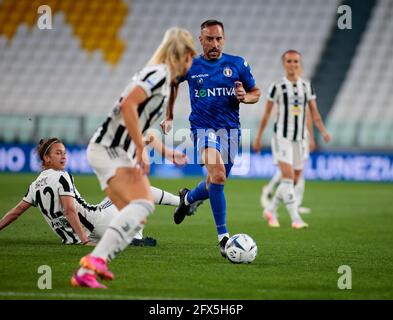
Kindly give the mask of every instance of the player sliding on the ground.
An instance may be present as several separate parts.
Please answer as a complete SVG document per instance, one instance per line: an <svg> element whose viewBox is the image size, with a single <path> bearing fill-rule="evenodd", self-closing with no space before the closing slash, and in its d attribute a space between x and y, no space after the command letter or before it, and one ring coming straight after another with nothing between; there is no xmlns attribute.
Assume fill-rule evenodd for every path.
<svg viewBox="0 0 393 320"><path fill-rule="evenodd" d="M0 231L16 220L32 206L37 206L43 215L47 223L64 244L94 244L100 239L114 216L119 212L108 198L95 205L87 203L77 190L72 176L64 170L67 160L65 146L58 138L41 140L37 148L37 153L42 163L43 170L31 185L23 199L0 220ZM155 137L152 132L148 132L146 136L147 143L162 155L180 165L186 164L188 158L182 153L168 148ZM178 206L180 201L178 196L152 186L151 190L156 204ZM131 240L131 245L142 246L156 246L156 240L150 237L142 238L142 230Z"/></svg>
<svg viewBox="0 0 393 320"><path fill-rule="evenodd" d="M300 77L301 71L301 57L300 53L294 50L288 50L282 56L282 61L286 76L280 81L271 85L265 111L260 123L259 129L254 142L253 147L256 152L260 151L262 144L262 135L267 125L274 103L278 104L278 112L275 127L274 140L272 146L274 155L277 159L279 168L281 172L281 181L276 191L272 202L264 211L263 216L267 220L270 227L279 227L279 223L277 217L277 209L280 203L284 203L288 211L292 221L292 227L295 229L302 229L308 227L307 223L303 221L298 212L298 202L296 198L295 187L302 172L304 163L304 142L306 130L306 118L307 106L310 110L312 119L322 135L325 142L329 142L331 138L323 123L316 104L316 96L311 84Z"/></svg>

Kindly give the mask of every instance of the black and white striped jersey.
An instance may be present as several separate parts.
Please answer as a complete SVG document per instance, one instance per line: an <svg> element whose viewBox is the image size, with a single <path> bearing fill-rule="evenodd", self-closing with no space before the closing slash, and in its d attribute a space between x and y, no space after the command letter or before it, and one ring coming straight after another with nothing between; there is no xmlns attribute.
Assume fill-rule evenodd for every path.
<svg viewBox="0 0 393 320"><path fill-rule="evenodd" d="M154 65L144 67L141 71L134 75L132 79L123 92L103 124L97 130L90 141L92 143L97 143L109 148L113 148L118 147L122 148L132 156L135 154L135 147L131 140L127 130L122 116L120 110L120 106L122 101L131 91L136 86L140 86L145 92L147 96L147 100L138 106L138 114L140 127L143 134L161 115L168 102L170 93L170 73L168 67L164 64Z"/></svg>
<svg viewBox="0 0 393 320"><path fill-rule="evenodd" d="M46 221L54 232L59 236L64 244L77 244L82 242L72 228L64 214L64 210L59 196L72 196L75 200L75 204L78 216L82 225L85 229L87 235L94 231L94 226L89 216L102 209L97 206L88 204L80 195L76 189L71 175L68 172L49 169L41 172L37 178L29 187L28 191L24 197L23 200L34 206L37 206L43 215Z"/></svg>
<svg viewBox="0 0 393 320"><path fill-rule="evenodd" d="M307 128L306 125L306 116L308 101L316 99L316 96L314 90L309 82L299 78L295 84L294 84L285 77L282 80L274 83L269 87L268 100L277 104L277 114L274 129L277 136L280 137L286 138L292 141L299 141L305 138Z"/></svg>

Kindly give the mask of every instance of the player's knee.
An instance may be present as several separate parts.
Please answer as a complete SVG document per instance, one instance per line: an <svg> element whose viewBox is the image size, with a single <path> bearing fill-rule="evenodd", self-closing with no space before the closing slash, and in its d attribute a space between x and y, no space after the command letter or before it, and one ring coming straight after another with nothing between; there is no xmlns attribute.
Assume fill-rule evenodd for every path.
<svg viewBox="0 0 393 320"><path fill-rule="evenodd" d="M286 170L282 170L282 179L287 179L294 180L294 175L293 170L287 169Z"/></svg>
<svg viewBox="0 0 393 320"><path fill-rule="evenodd" d="M221 170L217 170L211 177L212 183L219 184L225 184L226 180L226 178L225 171Z"/></svg>

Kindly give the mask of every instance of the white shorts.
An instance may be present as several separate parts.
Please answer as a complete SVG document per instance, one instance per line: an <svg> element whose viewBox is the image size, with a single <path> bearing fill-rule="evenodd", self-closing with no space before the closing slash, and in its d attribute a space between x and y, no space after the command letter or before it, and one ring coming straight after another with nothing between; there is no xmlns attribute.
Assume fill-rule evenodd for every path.
<svg viewBox="0 0 393 320"><path fill-rule="evenodd" d="M278 165L278 162L282 162L290 164L296 170L302 170L304 166L304 162L305 152L304 148L305 144L304 145L304 140L298 141L291 141L285 138L278 137L274 136L271 142L273 161L274 165Z"/></svg>
<svg viewBox="0 0 393 320"><path fill-rule="evenodd" d="M100 211L90 212L90 211L86 213L86 217L88 221L89 221L93 224L94 228L93 232L89 236L89 240L93 242L97 242L101 239L109 225L114 216L119 213L118 209L114 204L110 202L109 198L106 197L98 206L100 207Z"/></svg>
<svg viewBox="0 0 393 320"><path fill-rule="evenodd" d="M86 218L93 224L94 228L93 232L89 236L89 241L96 243L102 238L105 232L109 226L111 222L116 215L120 214L120 212L116 206L111 202L109 198L106 197L98 206L100 207L100 210L95 212L88 212ZM141 229L132 237L128 237L129 244L134 238L141 239L143 238L143 229Z"/></svg>
<svg viewBox="0 0 393 320"><path fill-rule="evenodd" d="M118 168L131 167L135 167L135 161L133 161L125 150L120 148L111 148L105 147L99 144L94 143L90 143L87 148L87 159L90 165L98 178L102 190L107 189L107 182L115 175Z"/></svg>

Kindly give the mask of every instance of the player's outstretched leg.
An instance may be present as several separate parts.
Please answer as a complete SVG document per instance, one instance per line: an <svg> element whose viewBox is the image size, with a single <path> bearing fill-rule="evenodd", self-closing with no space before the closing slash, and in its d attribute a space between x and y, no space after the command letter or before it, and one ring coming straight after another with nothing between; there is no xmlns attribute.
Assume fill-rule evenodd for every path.
<svg viewBox="0 0 393 320"><path fill-rule="evenodd" d="M154 202L154 203L158 205L162 205L179 206L180 202L180 200L179 196L177 196L171 193L161 189L151 186L150 189L153 196Z"/></svg>

